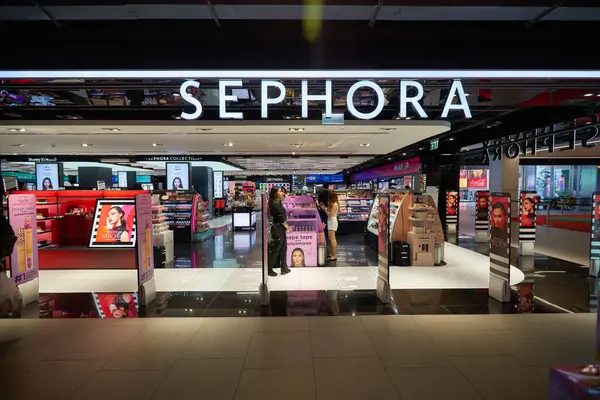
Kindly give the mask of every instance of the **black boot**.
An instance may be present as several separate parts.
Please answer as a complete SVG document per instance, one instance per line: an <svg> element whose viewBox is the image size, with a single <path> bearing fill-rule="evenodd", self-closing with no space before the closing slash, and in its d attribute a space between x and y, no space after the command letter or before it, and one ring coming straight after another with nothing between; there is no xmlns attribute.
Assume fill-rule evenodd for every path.
<svg viewBox="0 0 600 400"><path fill-rule="evenodd" d="M281 270L281 274L282 276L287 274L291 272L291 269L290 268L286 266L287 267L282 267Z"/></svg>
<svg viewBox="0 0 600 400"><path fill-rule="evenodd" d="M279 275L274 271L275 270L270 269L269 271L268 269L268 276L275 277Z"/></svg>

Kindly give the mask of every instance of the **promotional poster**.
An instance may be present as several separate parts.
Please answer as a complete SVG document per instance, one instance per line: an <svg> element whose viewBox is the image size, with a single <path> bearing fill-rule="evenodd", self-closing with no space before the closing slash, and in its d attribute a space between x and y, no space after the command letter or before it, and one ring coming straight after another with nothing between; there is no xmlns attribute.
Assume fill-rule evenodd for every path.
<svg viewBox="0 0 600 400"><path fill-rule="evenodd" d="M154 258L152 242L152 203L150 194L137 194L135 197L135 206L137 245L137 256L138 282L140 287L146 282L152 279L154 275Z"/></svg>
<svg viewBox="0 0 600 400"><path fill-rule="evenodd" d="M190 190L190 163L166 163L166 170L167 190Z"/></svg>
<svg viewBox="0 0 600 400"><path fill-rule="evenodd" d="M490 228L489 227L490 204L489 206L490 199L490 195L488 191L477 191L476 194L476 222L475 226L476 230L481 231L479 230L486 231Z"/></svg>
<svg viewBox="0 0 600 400"><path fill-rule="evenodd" d="M269 242L269 227L268 204L268 197L267 193L263 193L261 197L262 205L262 232L263 238L262 259L263 265L262 278L262 282L266 283L268 279L269 252L268 248Z"/></svg>
<svg viewBox="0 0 600 400"><path fill-rule="evenodd" d="M89 247L134 247L136 234L135 229L135 200L126 200L113 199L109 200L96 200L96 209L89 243Z"/></svg>
<svg viewBox="0 0 600 400"><path fill-rule="evenodd" d="M118 187L122 188L126 188L128 187L127 172L125 171L119 171L118 174Z"/></svg>
<svg viewBox="0 0 600 400"><path fill-rule="evenodd" d="M223 197L223 171L214 171L213 174L213 188L214 186L213 192L214 190L213 197L216 199L222 199Z"/></svg>
<svg viewBox="0 0 600 400"><path fill-rule="evenodd" d="M491 193L491 216L490 220L491 224L490 255L490 261L491 265L490 274L508 283L510 275L510 194L506 193Z"/></svg>
<svg viewBox="0 0 600 400"><path fill-rule="evenodd" d="M40 163L36 163L36 178L37 190L56 190L60 187L62 182L60 181L58 163L50 163L46 164Z"/></svg>
<svg viewBox="0 0 600 400"><path fill-rule="evenodd" d="M446 225L458 225L459 200L459 195L457 191L446 191Z"/></svg>
<svg viewBox="0 0 600 400"><path fill-rule="evenodd" d="M133 293L110 294L106 293L94 293L94 298L99 316L102 318L112 318L116 319L125 318L139 318L138 309L138 302L137 295Z"/></svg>
<svg viewBox="0 0 600 400"><path fill-rule="evenodd" d="M536 211L537 205L536 201L537 197L537 193L528 191L521 192L520 211L520 218L519 241L522 242L534 242L536 234Z"/></svg>
<svg viewBox="0 0 600 400"><path fill-rule="evenodd" d="M385 304L390 303L390 295L391 293L389 279L389 237L390 209L389 205L390 201L389 195L379 194L378 217L378 263L377 294L380 301Z"/></svg>
<svg viewBox="0 0 600 400"><path fill-rule="evenodd" d="M17 237L17 241L13 247L13 251L10 257L10 263L11 277L16 285L22 284L32 280L38 277L38 257L37 234L36 197L34 194L13 195L8 196L9 216L9 221Z"/></svg>
<svg viewBox="0 0 600 400"><path fill-rule="evenodd" d="M300 231L295 231L286 233L287 241L287 253L288 261L287 263L289 267L317 267L317 233L309 231L304 232Z"/></svg>

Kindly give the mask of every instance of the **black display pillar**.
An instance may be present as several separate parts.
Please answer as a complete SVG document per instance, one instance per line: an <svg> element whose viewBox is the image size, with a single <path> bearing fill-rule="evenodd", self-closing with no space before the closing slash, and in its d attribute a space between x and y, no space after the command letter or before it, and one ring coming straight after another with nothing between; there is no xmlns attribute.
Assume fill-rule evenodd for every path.
<svg viewBox="0 0 600 400"><path fill-rule="evenodd" d="M112 169L104 167L78 167L78 175L79 187L83 189L93 189L97 187L97 181L104 181L107 188L112 186Z"/></svg>
<svg viewBox="0 0 600 400"><path fill-rule="evenodd" d="M134 189L137 183L136 174L136 172L134 171L128 171L126 172L127 176L127 189Z"/></svg>
<svg viewBox="0 0 600 400"><path fill-rule="evenodd" d="M213 169L209 167L192 167L191 178L192 185L197 192L201 195L203 200L208 203L208 211L209 215L213 215Z"/></svg>

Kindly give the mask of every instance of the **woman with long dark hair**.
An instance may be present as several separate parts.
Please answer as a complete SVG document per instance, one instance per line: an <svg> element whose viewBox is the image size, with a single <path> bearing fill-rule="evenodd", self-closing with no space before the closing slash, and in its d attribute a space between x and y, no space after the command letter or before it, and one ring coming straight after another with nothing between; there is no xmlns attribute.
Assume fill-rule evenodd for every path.
<svg viewBox="0 0 600 400"><path fill-rule="evenodd" d="M107 226L111 233L113 233L117 242L129 242L130 240L129 234L127 230L125 215L124 211L121 207L114 205L116 206L112 206L108 213L107 220Z"/></svg>
<svg viewBox="0 0 600 400"><path fill-rule="evenodd" d="M281 274L284 275L291 271L287 265L287 244L286 233L289 229L287 222L287 215L282 203L284 195L280 187L272 187L269 193L268 210L270 217L271 215L272 224L270 228L271 236L271 242L269 248L269 255L268 276L278 276L274 269L281 266Z"/></svg>
<svg viewBox="0 0 600 400"><path fill-rule="evenodd" d="M173 180L172 185L172 189L175 190L184 190L181 178L177 177L176 176Z"/></svg>
<svg viewBox="0 0 600 400"><path fill-rule="evenodd" d="M42 182L42 186L41 190L49 190L53 189L53 186L50 178L49 177L45 177Z"/></svg>

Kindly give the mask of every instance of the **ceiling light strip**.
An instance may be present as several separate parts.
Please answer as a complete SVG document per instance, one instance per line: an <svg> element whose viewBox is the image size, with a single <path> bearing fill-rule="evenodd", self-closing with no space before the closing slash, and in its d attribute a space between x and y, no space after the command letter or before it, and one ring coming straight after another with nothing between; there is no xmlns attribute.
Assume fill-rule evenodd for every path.
<svg viewBox="0 0 600 400"><path fill-rule="evenodd" d="M129 70L5 70L0 72L0 79L67 79L71 78L90 79L102 78L145 79L149 78L172 79L294 79L306 78L311 79L462 79L600 79L600 70L294 70Z"/></svg>

